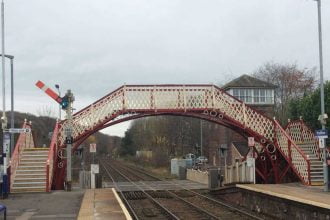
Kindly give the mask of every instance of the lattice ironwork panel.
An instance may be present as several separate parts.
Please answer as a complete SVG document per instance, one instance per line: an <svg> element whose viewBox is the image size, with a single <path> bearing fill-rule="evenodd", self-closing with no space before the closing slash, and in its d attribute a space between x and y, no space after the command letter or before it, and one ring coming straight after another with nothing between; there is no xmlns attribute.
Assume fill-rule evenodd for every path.
<svg viewBox="0 0 330 220"><path fill-rule="evenodd" d="M212 87L202 88L187 87L185 93L186 97L185 100L187 109L207 109L212 108L212 93L211 91Z"/></svg>
<svg viewBox="0 0 330 220"><path fill-rule="evenodd" d="M287 133L289 133L292 139L297 143L301 144L308 145L310 151L312 151L314 155L321 159L323 162L323 153L322 149L320 152L319 147L318 139L315 136L312 130L301 120L297 121L293 121L288 124L286 129ZM328 151L328 156L330 156L329 152Z"/></svg>
<svg viewBox="0 0 330 220"><path fill-rule="evenodd" d="M154 108L157 109L162 109L175 110L184 109L184 99L182 95L180 95L184 92L178 88L172 87L156 87L153 94L154 101Z"/></svg>
<svg viewBox="0 0 330 220"><path fill-rule="evenodd" d="M218 89L215 92L215 108L222 112L226 115L235 120L247 128L248 128L259 134L272 141L273 139L273 135L274 125L272 120L266 117L247 106L243 103L232 97L228 94Z"/></svg>
<svg viewBox="0 0 330 220"><path fill-rule="evenodd" d="M289 157L289 151L288 140L286 136L282 134L281 129L280 129L277 127L275 127L275 132L277 143L277 144L282 151L285 155L288 159Z"/></svg>
<svg viewBox="0 0 330 220"><path fill-rule="evenodd" d="M298 172L307 184L308 182L309 184L309 177L308 168L309 164L308 164L307 160L304 159L301 155L301 154L296 148L292 147L291 150L292 160L292 164L293 162L294 166Z"/></svg>
<svg viewBox="0 0 330 220"><path fill-rule="evenodd" d="M287 157L288 158L290 163L290 155L291 155L291 162L293 166L298 173L301 179L307 184L309 184L309 175L308 170L310 165L308 160L307 159L306 155L303 154L303 152L298 150L299 148L294 142L282 128L279 125L275 127L275 133L277 141L277 144ZM289 155L289 150L291 149L291 154ZM290 149L289 148L289 142L291 145Z"/></svg>
<svg viewBox="0 0 330 220"><path fill-rule="evenodd" d="M125 107L127 109L146 110L152 109L153 103L152 104L153 97L152 99L153 93L153 87L125 87L124 91Z"/></svg>
<svg viewBox="0 0 330 220"><path fill-rule="evenodd" d="M94 103L83 110L77 113L73 117L73 129L72 134L74 138L75 138L84 133L92 129L99 124L113 117L123 109L123 90L119 90L100 100ZM59 140L61 146L64 143L65 135L64 131L67 126L67 121L63 121L61 124L61 127L59 131Z"/></svg>

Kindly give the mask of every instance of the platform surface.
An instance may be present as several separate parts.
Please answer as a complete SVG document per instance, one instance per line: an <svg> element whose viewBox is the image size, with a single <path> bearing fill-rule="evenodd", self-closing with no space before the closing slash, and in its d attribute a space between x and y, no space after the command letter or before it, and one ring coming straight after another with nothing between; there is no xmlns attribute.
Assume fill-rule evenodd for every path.
<svg viewBox="0 0 330 220"><path fill-rule="evenodd" d="M77 218L82 199L84 194L85 190L77 189L76 188L69 192L58 190L60 191L53 191L50 193L28 193L10 194L7 199L0 199L0 204L7 206L7 220L35 220L39 219L48 220L74 220ZM1 214L0 215L0 219L2 219Z"/></svg>
<svg viewBox="0 0 330 220"><path fill-rule="evenodd" d="M115 188L120 190L121 191L137 191L142 189L145 190L180 190L184 188L187 189L207 189L209 185L198 183L193 181L187 180L172 180L168 181L148 181L126 182L117 182L115 186L113 183L104 182L103 188L104 187L115 187Z"/></svg>
<svg viewBox="0 0 330 220"><path fill-rule="evenodd" d="M104 220L108 219L117 220L124 220L128 219L128 220L132 219L129 214L121 200L113 188L104 188L100 189L89 189L85 192L77 220Z"/></svg>
<svg viewBox="0 0 330 220"><path fill-rule="evenodd" d="M295 183L291 184L237 184L236 186L239 188L245 189L261 193L286 199L319 207L330 209L330 192L324 192L323 187L317 186L305 186L301 184Z"/></svg>

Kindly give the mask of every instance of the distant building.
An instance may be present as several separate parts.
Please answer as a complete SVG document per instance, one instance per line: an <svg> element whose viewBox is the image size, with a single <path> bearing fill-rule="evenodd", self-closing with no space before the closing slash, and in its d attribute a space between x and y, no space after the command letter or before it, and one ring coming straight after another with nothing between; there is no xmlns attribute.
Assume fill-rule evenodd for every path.
<svg viewBox="0 0 330 220"><path fill-rule="evenodd" d="M254 108L257 109L268 116L272 117L274 114L274 109L275 93L276 85L272 84L247 75L243 75L233 80L226 84L222 87L226 92L230 94Z"/></svg>
<svg viewBox="0 0 330 220"><path fill-rule="evenodd" d="M248 105L269 117L273 118L274 114L275 92L276 86L270 83L260 80L248 75L243 75L229 82L222 87L223 90L240 100L244 102ZM228 128L216 124L212 124L213 127L212 140L210 140L209 153L209 159L210 163L217 166L224 167L224 158L222 158L219 152L219 148L221 144L225 144L228 148L227 158L227 165L231 165L236 159L240 161L244 159L249 152L249 147L248 147L246 138Z"/></svg>

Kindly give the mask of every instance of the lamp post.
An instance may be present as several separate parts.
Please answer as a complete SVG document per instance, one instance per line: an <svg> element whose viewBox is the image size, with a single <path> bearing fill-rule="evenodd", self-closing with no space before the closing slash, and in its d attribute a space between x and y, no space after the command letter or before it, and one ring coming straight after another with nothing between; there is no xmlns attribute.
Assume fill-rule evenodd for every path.
<svg viewBox="0 0 330 220"><path fill-rule="evenodd" d="M2 65L2 97L3 105L1 121L2 125L3 135L2 152L3 164L3 177L2 181L3 181L2 189L3 197L7 197L8 193L8 185L7 166L7 155L9 146L7 142L9 140L10 142L10 137L8 140L8 133L4 132L7 127L7 119L5 111L6 103L5 96L6 98L5 91L5 49L4 28L4 1L2 0L1 3L1 45Z"/></svg>
<svg viewBox="0 0 330 220"><path fill-rule="evenodd" d="M4 56L9 59L10 59L11 77L11 110L10 127L13 128L14 128L14 65L13 61L14 57L15 56L6 54ZM11 133L10 144L10 156L11 156L14 149L14 135L15 134ZM3 55L1 54L0 54L1 57Z"/></svg>
<svg viewBox="0 0 330 220"><path fill-rule="evenodd" d="M317 1L318 15L318 28L319 48L319 55L320 75L320 87L321 107L321 114L319 118L322 126L323 131L325 129L326 121L325 109L324 100L324 91L323 72L323 60L322 41L322 31L321 12L321 0L315 0ZM326 147L324 147L323 150L323 162L324 186L324 191L327 192L329 191L328 184L328 176L327 157L326 153L327 155Z"/></svg>
<svg viewBox="0 0 330 220"><path fill-rule="evenodd" d="M60 88L59 84L55 84L55 88L56 88L60 97L61 97L61 93L59 88ZM61 120L61 106L59 103L59 120Z"/></svg>

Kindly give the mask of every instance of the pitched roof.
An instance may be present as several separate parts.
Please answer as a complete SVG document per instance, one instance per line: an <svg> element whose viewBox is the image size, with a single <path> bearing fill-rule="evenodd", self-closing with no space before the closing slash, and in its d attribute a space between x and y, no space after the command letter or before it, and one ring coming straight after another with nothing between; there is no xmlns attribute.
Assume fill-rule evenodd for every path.
<svg viewBox="0 0 330 220"><path fill-rule="evenodd" d="M250 149L249 148L246 142L232 142L232 144L237 150L242 157L246 156L248 153Z"/></svg>
<svg viewBox="0 0 330 220"><path fill-rule="evenodd" d="M223 89L236 88L249 88L253 87L254 88L276 88L277 86L271 83L267 82L261 80L245 74L233 80L226 84L222 87Z"/></svg>

